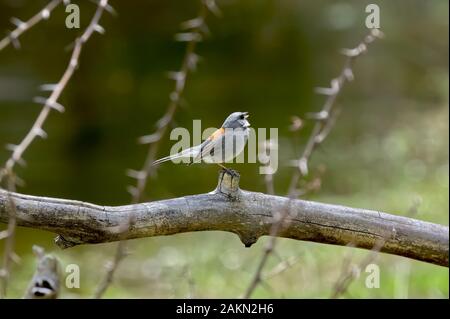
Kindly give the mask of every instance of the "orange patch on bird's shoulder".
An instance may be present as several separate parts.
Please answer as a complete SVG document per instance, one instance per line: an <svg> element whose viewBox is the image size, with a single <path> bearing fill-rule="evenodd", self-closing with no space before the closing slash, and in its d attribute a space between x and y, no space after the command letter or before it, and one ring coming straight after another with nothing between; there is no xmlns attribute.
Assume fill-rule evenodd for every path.
<svg viewBox="0 0 450 319"><path fill-rule="evenodd" d="M208 139L209 140L214 140L218 138L219 137L224 134L224 128L220 128L218 129L213 133L212 133Z"/></svg>

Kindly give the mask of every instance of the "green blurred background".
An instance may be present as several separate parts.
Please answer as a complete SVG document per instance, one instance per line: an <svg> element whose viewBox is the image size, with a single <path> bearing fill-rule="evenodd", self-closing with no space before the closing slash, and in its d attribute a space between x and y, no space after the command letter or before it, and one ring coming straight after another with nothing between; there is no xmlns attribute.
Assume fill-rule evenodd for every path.
<svg viewBox="0 0 450 319"><path fill-rule="evenodd" d="M416 203L420 203L415 218L448 225L449 200L448 195L448 0L424 1L376 1L381 10L381 27L387 37L370 46L368 53L356 61L354 69L355 81L347 86L337 101L342 111L330 136L312 157L311 168L326 167L320 191L306 195L306 199L380 210L406 216ZM29 194L76 199L104 205L127 204L131 199L125 188L135 182L124 174L127 168L140 169L148 147L137 144L137 137L154 132L156 120L164 114L173 84L166 76L167 71L179 69L186 45L173 41L181 22L197 16L200 1L150 0L146 1L110 1L118 13L116 17L107 14L100 20L106 31L104 36L94 35L83 50L79 68L65 90L60 101L67 108L64 114L52 113L45 124L49 139L35 141L26 153L27 167L16 170L27 185L18 191ZM250 111L253 127L279 127L280 143L280 167L275 179L276 193L285 195L292 170L288 163L302 150L313 123L307 120L300 133L289 132L290 117L320 110L325 98L314 94L314 86L329 86L330 79L338 74L344 61L339 49L355 46L368 31L364 26L366 5L374 1L223 0L218 2L223 14L222 18L208 17L211 35L197 47L202 60L197 71L188 79L184 103L177 113L175 126L191 128L193 119L202 119L203 127L219 126L229 113L239 110ZM182 298L191 297L238 297L247 289L267 238L262 238L251 248L244 248L235 235L221 232L204 232L129 241L130 255L124 260L106 297ZM9 47L0 52L0 145L20 142L40 111L40 106L31 102L33 97L41 94L38 85L57 82L67 65L70 52L64 49L82 31L65 29L65 10L59 6L48 19L21 36L21 50ZM256 290L254 297L328 298L350 251L356 264L367 255L367 251L283 239L278 241L277 250L282 259L298 257L298 263ZM81 267L81 289L63 289L62 298L83 298L91 296L105 271L105 263L113 257L116 244L85 245L61 251L53 243L54 234L20 228L16 240L16 251L22 260L12 268L9 297L21 297L36 264L30 248L35 244L43 246L61 259L63 266L74 263ZM353 282L344 298L448 298L449 269L383 254L376 259L381 271L381 288L366 289L364 274ZM167 163L161 167L146 191L146 200L153 200L211 191L216 185L217 167L205 165L184 166ZM29 18L45 5L48 1L0 0L0 30L11 30L10 17ZM242 174L241 188L264 192L265 184L256 164L234 164ZM87 25L95 9L91 1L71 1L80 5L82 28ZM173 142L165 137L159 156L167 155ZM272 256L265 270L269 273L281 260ZM10 154L3 148L0 154L2 166Z"/></svg>

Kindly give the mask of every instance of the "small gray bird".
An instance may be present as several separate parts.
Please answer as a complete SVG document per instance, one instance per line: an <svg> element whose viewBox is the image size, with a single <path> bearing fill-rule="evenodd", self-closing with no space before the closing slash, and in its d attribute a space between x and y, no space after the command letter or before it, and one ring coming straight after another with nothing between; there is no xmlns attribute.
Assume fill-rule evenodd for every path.
<svg viewBox="0 0 450 319"><path fill-rule="evenodd" d="M151 165L157 165L163 162L178 159L183 159L187 158L191 159L190 164L203 162L217 164L226 170L229 171L226 167L221 164L231 161L243 151L248 140L250 124L247 119L249 116L248 112L234 112L228 116L220 128L213 133L202 143L182 151L176 154L172 155L157 160Z"/></svg>

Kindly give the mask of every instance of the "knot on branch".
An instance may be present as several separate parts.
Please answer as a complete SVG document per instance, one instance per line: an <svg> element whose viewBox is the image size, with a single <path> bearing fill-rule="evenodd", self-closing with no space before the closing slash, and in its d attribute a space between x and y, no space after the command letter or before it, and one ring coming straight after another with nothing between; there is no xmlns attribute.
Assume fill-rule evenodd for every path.
<svg viewBox="0 0 450 319"><path fill-rule="evenodd" d="M55 244L61 248L62 249L70 248L77 245L78 243L62 236L63 235L58 235L54 240Z"/></svg>
<svg viewBox="0 0 450 319"><path fill-rule="evenodd" d="M236 199L239 195L240 191L239 186L240 174L236 171L228 169L222 169L219 173L218 185L214 192L224 194L231 198Z"/></svg>
<svg viewBox="0 0 450 319"><path fill-rule="evenodd" d="M257 241L260 236L259 234L253 233L247 232L249 233L244 233L238 232L240 233L237 233L241 241L244 245L246 248L250 248L253 244L257 242Z"/></svg>

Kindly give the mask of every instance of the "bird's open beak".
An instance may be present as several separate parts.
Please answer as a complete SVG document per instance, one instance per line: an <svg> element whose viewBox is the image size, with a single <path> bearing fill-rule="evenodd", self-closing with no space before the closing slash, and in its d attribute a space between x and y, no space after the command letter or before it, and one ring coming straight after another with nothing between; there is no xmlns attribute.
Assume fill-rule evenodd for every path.
<svg viewBox="0 0 450 319"><path fill-rule="evenodd" d="M244 118L244 122L243 126L246 128L250 127L250 123L247 120L248 116L249 118L249 113L247 112L243 112Z"/></svg>

